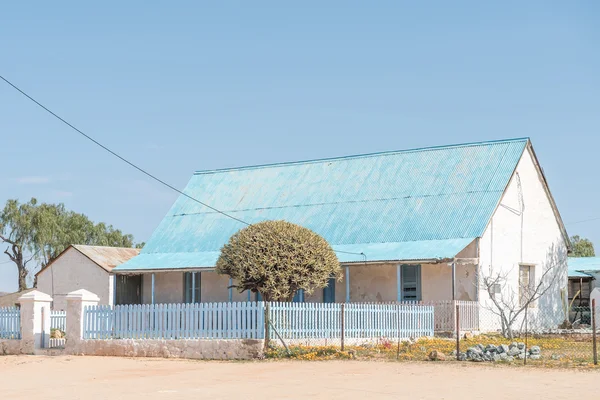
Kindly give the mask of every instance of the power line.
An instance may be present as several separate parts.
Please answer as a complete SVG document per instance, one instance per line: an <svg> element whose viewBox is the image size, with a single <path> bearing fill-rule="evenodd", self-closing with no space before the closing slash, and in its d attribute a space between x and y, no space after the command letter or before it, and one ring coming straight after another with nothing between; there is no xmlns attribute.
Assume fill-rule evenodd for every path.
<svg viewBox="0 0 600 400"><path fill-rule="evenodd" d="M239 222L247 226L251 224L239 218L238 218L207 204L191 196L180 190L163 180L148 172L142 168L131 162L77 128L31 96L0 74L0 79L1 79L24 96L33 102L38 106L69 127L93 143L122 161L154 180L185 197L206 207L224 216ZM360 255L366 259L366 255L363 253L356 253L333 250L338 253L342 253Z"/></svg>
<svg viewBox="0 0 600 400"><path fill-rule="evenodd" d="M250 224L240 219L220 210L205 203L195 198L190 196L166 182L131 162L126 159L107 147L83 132L39 102L1 75L0 78L12 87L37 105L56 118L95 144L119 159L154 180L176 192L222 215L237 221L245 225L250 225Z"/></svg>
<svg viewBox="0 0 600 400"><path fill-rule="evenodd" d="M581 223L593 221L600 220L600 217L596 217L594 218L593 218L577 221L567 223L564 225L570 225L579 224Z"/></svg>

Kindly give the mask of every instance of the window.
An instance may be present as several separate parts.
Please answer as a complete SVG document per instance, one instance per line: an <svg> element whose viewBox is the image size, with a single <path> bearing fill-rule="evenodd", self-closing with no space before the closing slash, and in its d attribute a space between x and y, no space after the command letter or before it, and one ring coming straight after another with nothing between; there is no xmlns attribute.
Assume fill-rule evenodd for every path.
<svg viewBox="0 0 600 400"><path fill-rule="evenodd" d="M525 305L531 298L534 294L535 286L534 287L535 281L534 273L535 267L532 265L519 265L519 297L521 306Z"/></svg>
<svg viewBox="0 0 600 400"><path fill-rule="evenodd" d="M294 296L292 301L295 302L304 302L305 300L304 291L303 289L299 289Z"/></svg>
<svg viewBox="0 0 600 400"><path fill-rule="evenodd" d="M491 288L491 292L490 294L492 298L496 298L496 295L500 295L501 293L501 285L499 284L493 284Z"/></svg>
<svg viewBox="0 0 600 400"><path fill-rule="evenodd" d="M401 274L402 301L421 301L421 265L402 265Z"/></svg>
<svg viewBox="0 0 600 400"><path fill-rule="evenodd" d="M323 302L326 303L335 303L335 278L330 278L328 282L328 284L323 290Z"/></svg>
<svg viewBox="0 0 600 400"><path fill-rule="evenodd" d="M197 303L201 301L201 272L185 272L184 275L184 303Z"/></svg>

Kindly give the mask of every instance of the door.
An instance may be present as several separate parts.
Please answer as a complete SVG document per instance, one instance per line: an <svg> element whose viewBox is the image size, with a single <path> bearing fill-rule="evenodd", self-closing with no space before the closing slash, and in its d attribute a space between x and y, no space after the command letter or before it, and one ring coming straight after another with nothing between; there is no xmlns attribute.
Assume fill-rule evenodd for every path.
<svg viewBox="0 0 600 400"><path fill-rule="evenodd" d="M116 305L133 304L142 304L142 275L115 275L116 283Z"/></svg>
<svg viewBox="0 0 600 400"><path fill-rule="evenodd" d="M421 301L421 265L402 265L401 276L402 301Z"/></svg>
<svg viewBox="0 0 600 400"><path fill-rule="evenodd" d="M335 278L330 278L328 282L328 286L323 289L323 302L326 303L335 303Z"/></svg>

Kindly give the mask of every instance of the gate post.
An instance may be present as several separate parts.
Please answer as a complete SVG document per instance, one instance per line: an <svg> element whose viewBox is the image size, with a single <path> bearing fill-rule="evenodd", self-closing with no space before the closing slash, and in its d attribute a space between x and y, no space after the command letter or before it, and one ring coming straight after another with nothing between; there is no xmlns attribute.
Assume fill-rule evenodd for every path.
<svg viewBox="0 0 600 400"><path fill-rule="evenodd" d="M67 305L66 332L66 340L65 349L70 354L78 354L78 347L84 336L84 310L86 306L93 306L98 305L99 297L95 294L84 289L79 290L68 293L66 297Z"/></svg>
<svg viewBox="0 0 600 400"><path fill-rule="evenodd" d="M50 320L52 297L37 290L33 290L21 296L18 300L20 307L21 331L21 352L27 354L34 354L36 350L48 347L50 335Z"/></svg>

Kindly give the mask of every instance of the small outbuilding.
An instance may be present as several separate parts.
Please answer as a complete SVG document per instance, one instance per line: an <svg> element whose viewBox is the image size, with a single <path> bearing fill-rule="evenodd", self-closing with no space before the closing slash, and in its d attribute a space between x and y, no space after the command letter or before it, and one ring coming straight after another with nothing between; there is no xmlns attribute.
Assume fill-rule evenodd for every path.
<svg viewBox="0 0 600 400"><path fill-rule="evenodd" d="M139 249L81 245L71 245L66 249L55 259L37 273L37 290L50 295L53 299L53 309L58 310L66 310L66 295L70 292L81 289L85 289L98 295L100 299L99 304L111 305L119 302L118 294L114 290L116 283L112 271L115 266L125 262L139 254ZM137 294L127 292L127 296L134 296ZM119 279L128 280L127 276L123 276ZM141 292L136 295L141 299Z"/></svg>

